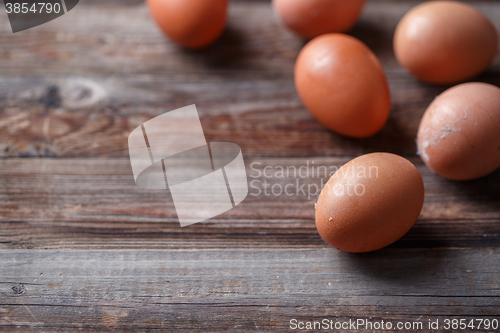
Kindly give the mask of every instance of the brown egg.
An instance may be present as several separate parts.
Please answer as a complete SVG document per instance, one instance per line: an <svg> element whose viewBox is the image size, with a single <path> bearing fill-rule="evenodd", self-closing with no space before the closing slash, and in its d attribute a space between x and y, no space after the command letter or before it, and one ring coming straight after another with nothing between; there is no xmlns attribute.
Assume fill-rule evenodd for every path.
<svg viewBox="0 0 500 333"><path fill-rule="evenodd" d="M426 82L436 84L449 84L461 82L479 74L487 68L494 58L497 51L498 37L494 26L484 15L469 5L453 1L429 1L417 6L408 12L398 24L394 37L394 49L396 57L399 63L419 79Z"/></svg>
<svg viewBox="0 0 500 333"><path fill-rule="evenodd" d="M151 14L153 18L164 33L173 41L186 48L197 49L205 47L215 41L221 34L226 24L228 0L147 0Z"/></svg>
<svg viewBox="0 0 500 333"><path fill-rule="evenodd" d="M283 22L289 29L306 38L312 38L326 33L339 32L344 32L352 28L359 18L366 0L273 0L273 5L276 12Z"/></svg>
<svg viewBox="0 0 500 333"><path fill-rule="evenodd" d="M420 124L418 132L418 148L421 157L426 164L437 173L447 178L457 180L468 180L477 178L487 175L500 166L500 88L486 83L464 83L446 90L433 101L425 112Z"/></svg>
<svg viewBox="0 0 500 333"><path fill-rule="evenodd" d="M346 136L361 138L373 135L383 127L388 118L391 104L388 84L380 63L377 58L367 46L355 38L344 34L333 33L323 35L315 38L305 45L299 55L295 65L295 82L296 88L304 104L314 117L329 129Z"/></svg>
<svg viewBox="0 0 500 333"><path fill-rule="evenodd" d="M373 153L358 157L345 164L332 176L323 189L318 199L315 216L317 229L322 238L330 245L340 250L350 252L364 252L373 251L384 247L394 242L403 236L413 226L419 215L423 205L424 197L424 186L420 174L413 164L404 158L397 155L386 153Z"/></svg>

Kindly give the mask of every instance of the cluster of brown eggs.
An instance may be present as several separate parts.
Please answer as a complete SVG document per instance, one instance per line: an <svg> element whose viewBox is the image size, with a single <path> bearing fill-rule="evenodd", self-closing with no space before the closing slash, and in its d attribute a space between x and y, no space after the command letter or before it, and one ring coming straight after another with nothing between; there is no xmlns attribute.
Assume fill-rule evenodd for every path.
<svg viewBox="0 0 500 333"><path fill-rule="evenodd" d="M302 37L312 38L301 51L295 64L295 86L305 106L318 121L331 130L343 135L356 138L370 137L382 129L388 119L391 107L390 91L383 68L374 53L361 41L343 33L355 25L365 5L365 0L273 0L273 8L284 25ZM374 153L361 156L347 163L332 176L320 194L316 208L316 226L323 239L332 246L350 252L367 252L387 246L401 237L413 226L421 211L424 199L424 185L420 174L413 164L402 157L386 153ZM498 36L494 26L484 15L472 7L456 1L428 1L408 11L398 24L393 39L394 52L398 62L419 80L432 84L457 84L471 79L483 72L492 62L497 52ZM457 85L445 91L430 104L421 121L417 139L419 153L425 164L441 176L456 180L469 180L487 175L500 166L500 88L476 81ZM152 16L166 35L175 42L187 48L202 48L215 41L222 32L226 23L228 0L148 0Z"/></svg>

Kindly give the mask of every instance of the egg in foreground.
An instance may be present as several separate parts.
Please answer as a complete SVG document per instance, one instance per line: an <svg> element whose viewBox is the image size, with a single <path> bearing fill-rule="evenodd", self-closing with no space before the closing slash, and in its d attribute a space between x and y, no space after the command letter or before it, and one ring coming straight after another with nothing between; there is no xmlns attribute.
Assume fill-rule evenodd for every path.
<svg viewBox="0 0 500 333"><path fill-rule="evenodd" d="M344 165L331 177L321 192L316 205L315 217L317 230L322 238L330 245L340 250L348 252L369 252L385 247L396 241L409 231L416 221L422 209L424 198L424 185L420 174L414 165L406 159L400 156L388 153L372 153L355 158Z"/></svg>

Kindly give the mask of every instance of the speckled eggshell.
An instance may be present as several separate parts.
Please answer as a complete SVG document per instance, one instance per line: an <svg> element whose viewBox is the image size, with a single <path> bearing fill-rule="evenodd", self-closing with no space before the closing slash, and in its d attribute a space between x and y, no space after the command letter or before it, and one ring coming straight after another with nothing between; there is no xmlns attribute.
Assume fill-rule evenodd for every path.
<svg viewBox="0 0 500 333"><path fill-rule="evenodd" d="M417 140L419 153L426 165L439 174L447 178L455 180L469 180L485 176L500 167L500 88L486 83L471 82L458 85L447 90L438 96L429 106L424 114L419 127Z"/></svg>
<svg viewBox="0 0 500 333"><path fill-rule="evenodd" d="M368 252L382 248L396 241L409 231L416 221L422 208L424 199L424 185L419 172L411 162L400 156L388 153L373 153L358 157L345 164L332 176L323 189L318 199L315 217L317 230L323 239L332 246L340 250L350 252Z"/></svg>

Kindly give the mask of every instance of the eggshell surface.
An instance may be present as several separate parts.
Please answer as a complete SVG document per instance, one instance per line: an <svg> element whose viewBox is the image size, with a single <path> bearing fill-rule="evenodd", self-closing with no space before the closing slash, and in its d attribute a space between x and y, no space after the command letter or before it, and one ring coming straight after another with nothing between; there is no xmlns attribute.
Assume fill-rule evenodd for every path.
<svg viewBox="0 0 500 333"><path fill-rule="evenodd" d="M326 33L339 32L344 32L352 28L358 20L364 6L366 0L273 0L274 9L283 23L291 30L300 35L307 38L312 38Z"/></svg>
<svg viewBox="0 0 500 333"><path fill-rule="evenodd" d="M448 84L459 83L478 75L486 69L494 58L498 47L498 36L494 26L484 15L469 5L453 1L428 1L411 9L401 20L396 29L393 42L395 55L399 63L419 79L426 82L436 84Z"/></svg>
<svg viewBox="0 0 500 333"><path fill-rule="evenodd" d="M162 31L173 41L186 48L197 49L205 47L214 42L220 35L224 29L226 23L228 0L147 0L150 10L151 15Z"/></svg>
<svg viewBox="0 0 500 333"><path fill-rule="evenodd" d="M368 252L382 248L394 242L403 236L413 226L419 215L423 205L424 197L424 185L419 172L411 162L400 156L388 153L372 153L355 158L344 165L332 176L323 189L318 199L315 217L317 230L323 239L332 246L340 250L350 252Z"/></svg>
<svg viewBox="0 0 500 333"><path fill-rule="evenodd" d="M334 33L320 36L315 38L305 45L298 56L295 66L295 85L301 99L312 115L326 127L342 135L359 138L368 137L379 131L387 121L391 105L389 87L382 67L377 58L369 48L356 38L344 34Z"/></svg>
<svg viewBox="0 0 500 333"><path fill-rule="evenodd" d="M461 84L447 90L438 96L429 106L425 112L421 121L418 132L418 149L421 157L426 164L437 173L447 178L457 180L468 180L485 176L500 167L500 88L490 84L473 82Z"/></svg>

